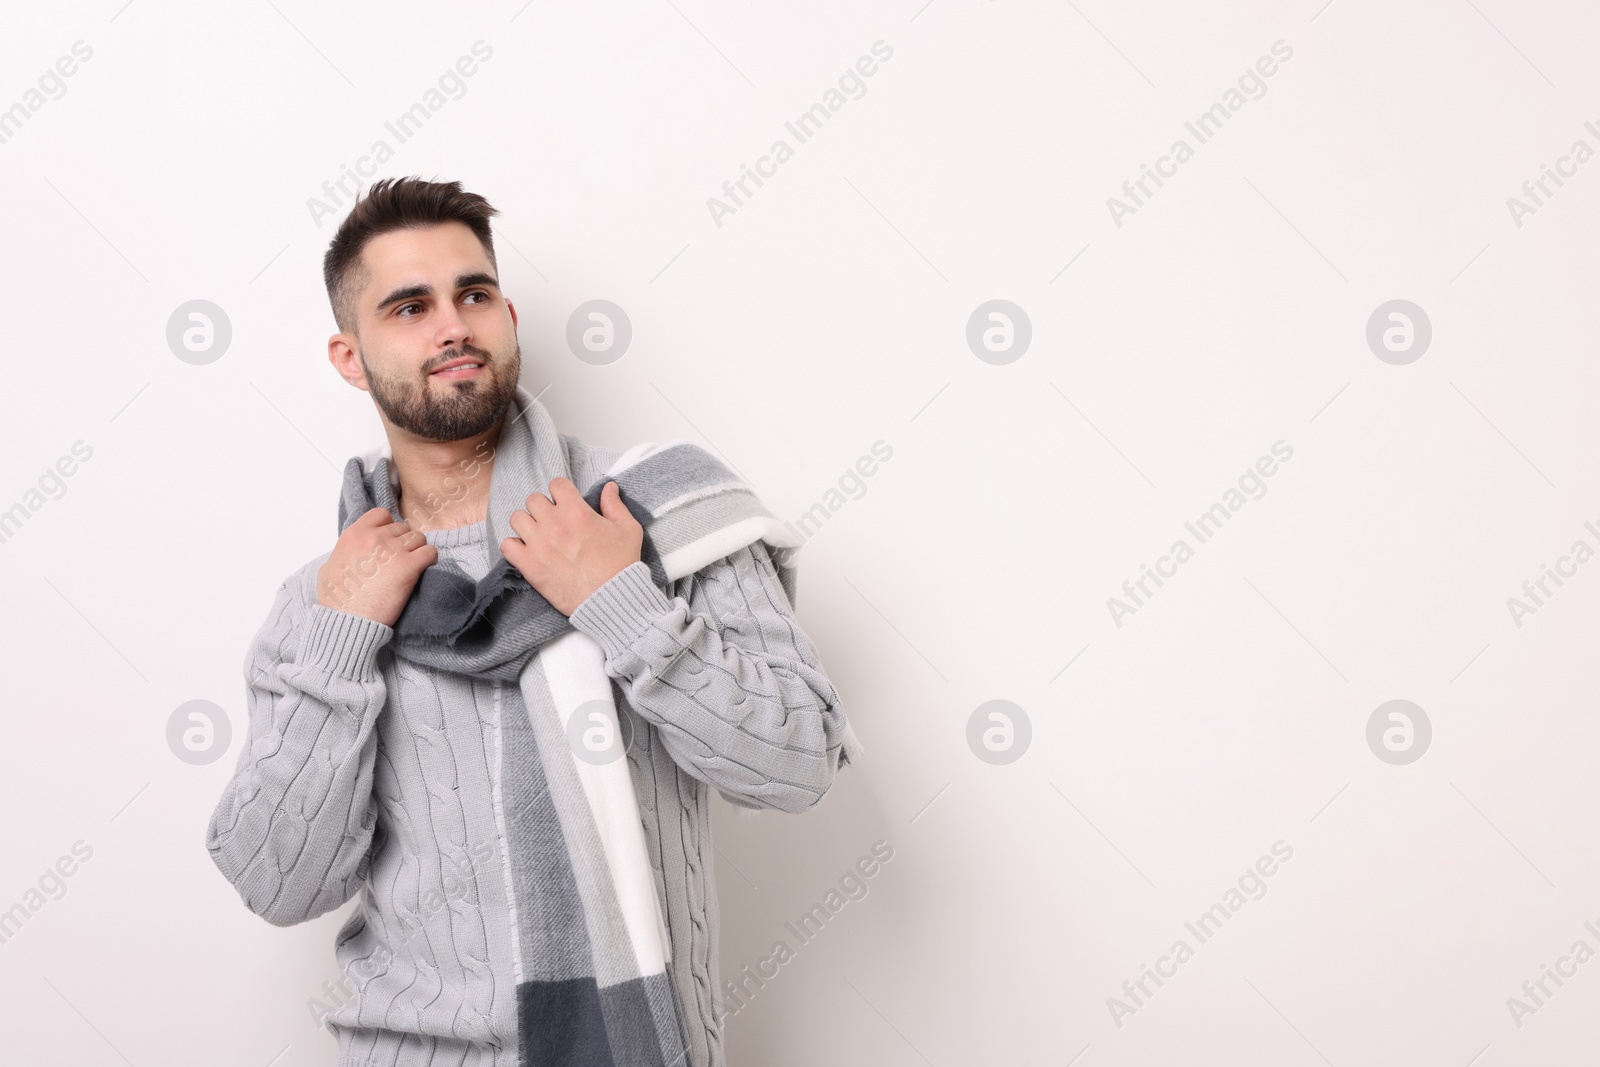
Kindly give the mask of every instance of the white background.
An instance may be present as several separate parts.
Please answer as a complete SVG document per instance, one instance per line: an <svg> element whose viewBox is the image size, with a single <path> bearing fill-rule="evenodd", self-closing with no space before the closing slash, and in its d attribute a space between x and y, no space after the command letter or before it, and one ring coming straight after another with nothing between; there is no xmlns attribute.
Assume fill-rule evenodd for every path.
<svg viewBox="0 0 1600 1067"><path fill-rule="evenodd" d="M894 454L805 546L797 607L869 751L811 815L716 813L725 974L754 963L880 838L895 858L727 1024L731 1065L1562 1064L1584 1062L1600 1036L1600 962L1590 961L1518 1026L1506 1001L1600 922L1595 645L1600 563L1590 562L1517 627L1506 601L1599 521L1594 320L1600 162L1589 162L1519 227L1505 203L1600 120L1600 18L1583 6L1484 0L1114 4L1105 2L491 3L460 11L413 4L111 2L14 6L0 38L0 109L12 105L80 39L94 54L0 150L6 340L0 509L12 507L80 439L94 454L0 549L6 628L0 910L15 904L80 839L94 854L0 950L5 1063L328 1065L336 1042L310 1020L346 909L286 930L251 915L205 854L204 828L237 755L192 767L167 748L167 719L186 700L214 700L245 733L242 657L283 576L333 545L340 467L381 438L373 405L329 368L321 257L347 201L318 225L307 205L480 39L494 55L378 174L458 179L493 202L502 282L520 312L525 379L566 431L611 448L681 437L714 449L747 475L776 515L797 520L880 438ZM1117 627L1105 603L1281 439L1294 457L1136 613ZM894 56L720 228L705 206L880 39ZM595 297L624 307L635 335L623 359L594 367L565 347L567 315ZM167 316L194 298L223 307L234 335L222 359L193 367L166 345ZM1388 765L1366 745L1368 716L1396 697L1424 708L1434 739L1416 763ZM995 297L1025 309L1034 340L1014 363L980 361L965 343L968 315ZM1391 366L1366 345L1367 317L1394 298L1425 309L1434 339L1416 362ZM1024 708L1033 740L1019 761L991 766L967 747L968 717L993 698ZM1294 54L1207 144L1184 130L1280 39ZM1280 839L1294 854L1204 946L1184 930ZM1119 228L1105 202L1182 136L1196 154ZM1119 1026L1107 1002L1182 936L1195 955Z"/></svg>

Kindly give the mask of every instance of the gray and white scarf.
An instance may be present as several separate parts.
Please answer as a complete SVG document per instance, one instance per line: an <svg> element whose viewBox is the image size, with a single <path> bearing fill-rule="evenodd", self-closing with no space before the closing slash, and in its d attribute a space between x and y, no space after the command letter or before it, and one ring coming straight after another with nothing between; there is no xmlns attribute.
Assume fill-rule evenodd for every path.
<svg viewBox="0 0 1600 1067"><path fill-rule="evenodd" d="M584 443L559 433L543 405L518 386L493 456L487 522L490 571L476 583L459 571L435 566L424 571L394 627L393 654L420 665L482 679L518 681L536 740L540 764L558 820L499 817L507 833L543 839L507 842L508 860L571 868L522 873L511 886L539 886L538 900L512 899L513 906L568 918L566 922L527 924L545 943L515 945L520 1063L594 1067L675 1067L687 1057L683 1018L666 965L671 953L613 697L601 647L544 599L500 553L499 542L515 534L508 519L535 491L547 495L550 480L590 469ZM801 543L722 462L692 443L641 444L623 453L602 476L580 491L596 512L604 483L616 480L622 501L645 529L641 559L661 587L760 539L773 548L780 583L794 600L794 552ZM379 450L347 461L339 506L340 532L375 505L401 519L389 456Z"/></svg>

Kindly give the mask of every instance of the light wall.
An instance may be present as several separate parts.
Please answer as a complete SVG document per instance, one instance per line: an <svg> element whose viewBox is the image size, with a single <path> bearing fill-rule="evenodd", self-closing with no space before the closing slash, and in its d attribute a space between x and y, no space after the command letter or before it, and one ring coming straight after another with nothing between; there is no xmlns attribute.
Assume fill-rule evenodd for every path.
<svg viewBox="0 0 1600 1067"><path fill-rule="evenodd" d="M501 279L520 312L525 379L567 431L612 448L682 437L726 456L785 521L823 512L801 555L797 607L868 751L810 815L715 813L725 973L793 951L727 1025L731 1065L1555 1064L1580 1062L1600 1036L1600 964L1570 957L1577 942L1600 952L1598 563L1599 529L1596 320L1600 17L1576 4L973 2L642 3L218 4L111 1L17 7L0 37L0 107L28 110L0 145L7 386L1 394L0 507L27 511L0 547L0 600L8 606L0 909L19 903L78 841L90 854L0 947L7 1063L326 1065L336 1052L305 1006L335 974L331 941L349 908L282 930L251 915L205 854L204 829L246 733L242 656L283 577L334 543L339 468L380 439L371 401L331 371L320 259L349 199L325 194L347 171L460 180L496 204ZM633 339L614 362L581 360L566 341L573 312L597 298L623 309ZM222 709L235 746L193 766L168 745L172 715L195 699ZM786 929L881 840L894 855L809 943ZM232 336L209 363L180 359L168 320L201 299ZM36 101L27 92L80 40L93 52ZM429 118L403 142L386 125L419 102ZM476 41L493 53L429 98ZM803 142L787 125L818 103L827 115ZM1187 526L1219 504L1205 539ZM1208 937L1189 928L1218 904Z"/></svg>

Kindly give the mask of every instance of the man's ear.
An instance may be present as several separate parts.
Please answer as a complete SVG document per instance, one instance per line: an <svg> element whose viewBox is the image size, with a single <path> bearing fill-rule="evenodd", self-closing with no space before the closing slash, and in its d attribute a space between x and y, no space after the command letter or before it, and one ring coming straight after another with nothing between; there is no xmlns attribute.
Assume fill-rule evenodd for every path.
<svg viewBox="0 0 1600 1067"><path fill-rule="evenodd" d="M514 331L518 322L517 314L513 302L507 298L506 303L507 307L513 322Z"/></svg>
<svg viewBox="0 0 1600 1067"><path fill-rule="evenodd" d="M358 355L349 343L345 334L338 333L331 336L328 343L329 360L336 371L347 383L364 391L368 390L365 372Z"/></svg>

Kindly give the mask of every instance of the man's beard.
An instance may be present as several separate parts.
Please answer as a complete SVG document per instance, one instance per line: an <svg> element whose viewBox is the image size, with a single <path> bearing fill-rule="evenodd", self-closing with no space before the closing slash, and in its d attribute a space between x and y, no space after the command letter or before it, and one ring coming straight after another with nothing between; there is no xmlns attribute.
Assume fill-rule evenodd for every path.
<svg viewBox="0 0 1600 1067"><path fill-rule="evenodd" d="M510 360L493 358L484 350L468 345L450 349L431 362L436 367L448 361L465 357L482 362L484 370L477 377L455 381L443 380L438 387L427 381L374 375L363 353L360 357L372 398L391 424L422 438L437 441L454 441L473 437L490 429L505 412L515 392L520 368L520 341Z"/></svg>

